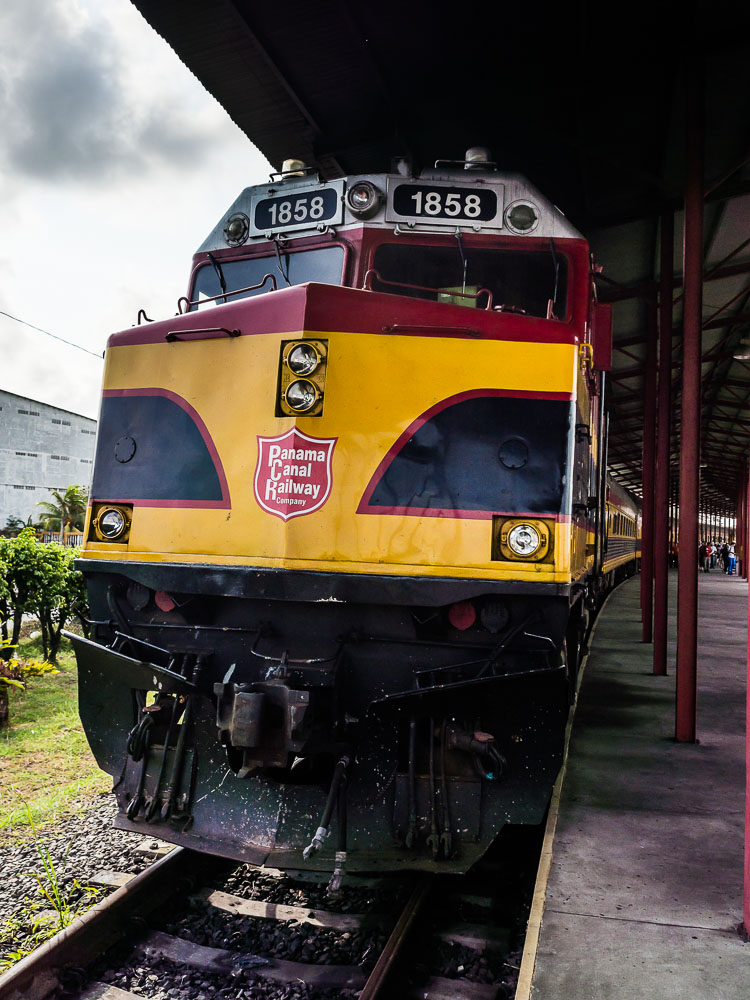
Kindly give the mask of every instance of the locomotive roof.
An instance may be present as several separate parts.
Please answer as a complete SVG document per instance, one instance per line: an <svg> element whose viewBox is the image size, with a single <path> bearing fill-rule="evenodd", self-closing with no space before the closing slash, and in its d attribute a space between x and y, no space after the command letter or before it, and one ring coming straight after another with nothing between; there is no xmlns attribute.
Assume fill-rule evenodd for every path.
<svg viewBox="0 0 750 1000"><path fill-rule="evenodd" d="M363 174L327 181L315 170L272 175L267 183L244 188L200 246L198 252L208 252L280 235L289 237L313 235L320 230L366 224L391 229L405 228L413 231L487 233L494 235L527 236L561 239L584 239L557 207L530 182L519 174L498 171L493 165L465 167L464 163L437 161L436 165L413 177L410 173ZM374 188L379 203L365 219L353 211L347 198L348 191L364 183ZM514 209L524 211L524 229L514 225ZM236 238L230 226L233 219L240 228L241 238Z"/></svg>

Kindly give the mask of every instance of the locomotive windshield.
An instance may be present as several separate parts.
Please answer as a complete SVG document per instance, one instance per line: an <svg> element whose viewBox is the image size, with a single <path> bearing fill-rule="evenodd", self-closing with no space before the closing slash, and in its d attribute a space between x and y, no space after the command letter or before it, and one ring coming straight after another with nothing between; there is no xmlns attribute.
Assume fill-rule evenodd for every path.
<svg viewBox="0 0 750 1000"><path fill-rule="evenodd" d="M468 247L459 243L456 247L397 244L385 244L376 249L371 288L375 290L401 295L474 307L485 308L488 303L487 291L492 295L492 305L538 317L564 318L567 310L567 261L563 254L553 251L521 251Z"/></svg>
<svg viewBox="0 0 750 1000"><path fill-rule="evenodd" d="M235 260L208 262L198 270L191 298L195 301L220 296L212 305L261 294L273 287L270 281L251 291L235 291L252 286L260 286L265 276L269 274L274 276L277 288L311 282L341 285L343 271L344 253L341 245L290 252L280 251L278 256L249 257ZM193 308L198 308L202 303L198 302Z"/></svg>

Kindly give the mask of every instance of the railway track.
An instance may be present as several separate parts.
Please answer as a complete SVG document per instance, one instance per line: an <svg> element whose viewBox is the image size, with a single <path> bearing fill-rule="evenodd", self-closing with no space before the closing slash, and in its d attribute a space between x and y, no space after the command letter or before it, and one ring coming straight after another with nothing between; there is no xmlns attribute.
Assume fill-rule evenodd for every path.
<svg viewBox="0 0 750 1000"><path fill-rule="evenodd" d="M139 875L106 871L91 879L112 893L59 934L0 977L0 1000L128 1000L216 996L279 998L422 998L426 1000L492 1000L514 996L513 961L508 958L510 932L502 895L476 895L471 887L503 882L497 864L468 876L391 876L365 879L351 876L343 892L327 897L324 875L308 872L284 873L241 866L177 847Z"/></svg>

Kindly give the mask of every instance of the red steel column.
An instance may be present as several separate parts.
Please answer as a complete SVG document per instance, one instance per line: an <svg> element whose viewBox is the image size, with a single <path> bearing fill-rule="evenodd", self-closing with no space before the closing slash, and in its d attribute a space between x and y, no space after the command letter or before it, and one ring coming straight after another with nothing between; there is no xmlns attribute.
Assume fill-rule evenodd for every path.
<svg viewBox="0 0 750 1000"><path fill-rule="evenodd" d="M749 628L748 639L746 693L746 787L745 820L744 866L743 921L744 930L746 934L750 933L750 630ZM744 477L744 487L742 491L744 501L743 530L743 545L746 544L746 515L748 508L748 498L749 486L747 472ZM750 624L750 591L749 589L748 620ZM738 528L740 523L738 510Z"/></svg>
<svg viewBox="0 0 750 1000"><path fill-rule="evenodd" d="M741 558L738 569L738 576L746 579L748 562L747 557L748 526L747 521L747 492L745 486L747 478L747 469L743 466L740 490L738 516L738 527L742 557Z"/></svg>
<svg viewBox="0 0 750 1000"><path fill-rule="evenodd" d="M658 382L656 476L654 506L654 629L653 673L659 675L667 674L668 610L668 574L670 543L670 468L672 325L672 306L674 219L672 212L662 215L661 223L659 314L659 378Z"/></svg>
<svg viewBox="0 0 750 1000"><path fill-rule="evenodd" d="M679 742L696 742L697 674L698 560L698 514L700 483L701 349L703 244L703 75L702 56L696 44L689 48L686 70L687 113L686 136L685 224L683 254L684 296L682 393L680 460L680 560L678 580L678 626L675 739Z"/></svg>
<svg viewBox="0 0 750 1000"><path fill-rule="evenodd" d="M738 486L736 513L736 519L735 536L737 571L738 577L742 577L743 561L743 524L742 501L742 488Z"/></svg>
<svg viewBox="0 0 750 1000"><path fill-rule="evenodd" d="M740 579L743 575L744 569L744 537L745 533L744 528L744 474L744 465L740 471L740 481L737 494L735 538L737 575Z"/></svg>
<svg viewBox="0 0 750 1000"><path fill-rule="evenodd" d="M643 497L642 530L641 584L642 642L652 642L654 551L654 491L657 371L657 311L655 299L650 297L647 308L647 344L645 357L643 438L642 455L642 493Z"/></svg>

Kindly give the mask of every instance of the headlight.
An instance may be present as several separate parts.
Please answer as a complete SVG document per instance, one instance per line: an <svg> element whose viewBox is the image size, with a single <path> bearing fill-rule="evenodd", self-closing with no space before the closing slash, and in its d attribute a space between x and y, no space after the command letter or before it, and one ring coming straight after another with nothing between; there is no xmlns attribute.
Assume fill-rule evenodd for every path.
<svg viewBox="0 0 750 1000"><path fill-rule="evenodd" d="M520 524L512 528L508 535L508 539L507 543L510 549L515 553L521 556L530 556L540 547L541 541L539 534L535 528L529 524Z"/></svg>
<svg viewBox="0 0 750 1000"><path fill-rule="evenodd" d="M282 341L280 359L275 413L277 417L305 415L311 417L321 416L323 411L328 351L328 342L324 340L306 339Z"/></svg>
<svg viewBox="0 0 750 1000"><path fill-rule="evenodd" d="M87 543L115 542L122 544L128 544L132 524L133 508L131 504L117 504L106 502L94 502L92 506L87 531Z"/></svg>
<svg viewBox="0 0 750 1000"><path fill-rule="evenodd" d="M377 188L371 183L367 181L361 181L354 184L349 190L347 194L347 203L353 214L362 217L366 217L374 213L380 202L380 194Z"/></svg>
<svg viewBox="0 0 750 1000"><path fill-rule="evenodd" d="M505 215L505 221L511 231L520 235L524 235L533 231L536 227L539 221L539 213L537 208L529 202L523 201L518 201L511 204L507 209Z"/></svg>
<svg viewBox="0 0 750 1000"><path fill-rule="evenodd" d="M318 392L314 384L305 379L301 379L290 384L285 393L285 399L288 406L294 410L300 412L305 412L313 408L318 398Z"/></svg>
<svg viewBox="0 0 750 1000"><path fill-rule="evenodd" d="M246 242L249 231L249 219L244 213L240 212L232 215L229 219L226 226L223 231L225 240L229 246L236 247L241 245Z"/></svg>
<svg viewBox="0 0 750 1000"><path fill-rule="evenodd" d="M307 375L312 373L318 366L321 359L314 347L308 344L299 344L292 349L288 355L286 360L289 367L296 375Z"/></svg>
<svg viewBox="0 0 750 1000"><path fill-rule="evenodd" d="M123 534L127 526L127 522L122 512L114 508L109 508L99 515L98 522L98 527L101 534L106 538L110 540L115 540Z"/></svg>
<svg viewBox="0 0 750 1000"><path fill-rule="evenodd" d="M536 563L541 562L552 562L554 557L554 522L540 518L511 518L495 515L493 519L492 550L491 559L502 560Z"/></svg>

